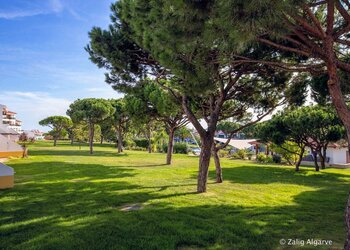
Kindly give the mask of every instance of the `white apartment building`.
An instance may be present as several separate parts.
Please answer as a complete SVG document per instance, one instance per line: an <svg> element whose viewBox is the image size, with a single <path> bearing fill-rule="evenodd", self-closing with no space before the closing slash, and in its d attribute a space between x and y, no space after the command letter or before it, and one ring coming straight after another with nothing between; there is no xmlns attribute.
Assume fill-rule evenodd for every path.
<svg viewBox="0 0 350 250"><path fill-rule="evenodd" d="M2 124L6 125L11 129L15 130L16 132L21 133L22 131L22 122L16 118L16 113L12 111L11 111L4 105L0 104L0 124Z"/></svg>

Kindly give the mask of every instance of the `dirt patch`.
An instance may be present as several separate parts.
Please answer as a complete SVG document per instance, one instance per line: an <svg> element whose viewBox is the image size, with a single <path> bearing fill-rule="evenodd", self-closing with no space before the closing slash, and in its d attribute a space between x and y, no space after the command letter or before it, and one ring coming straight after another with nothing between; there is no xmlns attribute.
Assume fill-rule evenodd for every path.
<svg viewBox="0 0 350 250"><path fill-rule="evenodd" d="M134 211L143 209L143 206L139 204L129 204L131 205L126 205L120 208L119 210L122 211L126 211L124 212L130 211Z"/></svg>

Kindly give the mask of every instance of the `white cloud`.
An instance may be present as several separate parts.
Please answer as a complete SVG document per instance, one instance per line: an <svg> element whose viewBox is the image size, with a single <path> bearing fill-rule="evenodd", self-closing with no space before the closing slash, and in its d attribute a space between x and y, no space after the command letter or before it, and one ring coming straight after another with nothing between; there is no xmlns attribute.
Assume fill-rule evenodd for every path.
<svg viewBox="0 0 350 250"><path fill-rule="evenodd" d="M46 5L41 2L43 1L35 1L31 2L32 4L31 8L25 9L18 9L4 10L0 11L0 19L12 19L28 17L53 13L59 13L63 11L64 10L64 6L61 0L49 0Z"/></svg>
<svg viewBox="0 0 350 250"><path fill-rule="evenodd" d="M0 18L5 19L12 19L26 17L34 16L43 14L45 13L41 10L19 10L17 11L7 11L9 12L1 11L0 14Z"/></svg>
<svg viewBox="0 0 350 250"><path fill-rule="evenodd" d="M12 111L17 112L17 118L23 122L23 129L33 129L39 127L38 122L42 119L48 116L55 115L65 115L71 101L67 99L54 97L47 93L43 92L31 92L9 91L4 92L0 93L0 103L5 105Z"/></svg>
<svg viewBox="0 0 350 250"><path fill-rule="evenodd" d="M50 3L51 10L56 13L57 13L61 12L64 8L64 7L61 1L59 0L51 0Z"/></svg>

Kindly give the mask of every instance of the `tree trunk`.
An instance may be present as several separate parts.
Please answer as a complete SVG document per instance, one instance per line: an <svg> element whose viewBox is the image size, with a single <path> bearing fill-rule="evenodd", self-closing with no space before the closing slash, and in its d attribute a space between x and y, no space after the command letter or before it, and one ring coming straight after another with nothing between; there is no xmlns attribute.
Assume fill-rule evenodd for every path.
<svg viewBox="0 0 350 250"><path fill-rule="evenodd" d="M208 173L211 155L211 151L213 142L213 137L208 135L207 135L201 138L201 150L199 164L199 168L197 184L197 192L200 193L206 192L207 186Z"/></svg>
<svg viewBox="0 0 350 250"><path fill-rule="evenodd" d="M220 159L218 154L218 150L215 149L215 142L213 145L212 151L212 155L214 159L216 172L216 183L221 183L223 182L222 171L221 165L220 163Z"/></svg>
<svg viewBox="0 0 350 250"><path fill-rule="evenodd" d="M299 158L296 164L295 169L297 172L301 169L299 168L303 157L305 151L305 147L303 147L302 146L301 151L299 155Z"/></svg>
<svg viewBox="0 0 350 250"><path fill-rule="evenodd" d="M265 154L268 155L269 155L269 146L270 145L266 144L266 150Z"/></svg>
<svg viewBox="0 0 350 250"><path fill-rule="evenodd" d="M349 193L349 197L345 213L345 219L347 230L347 237L344 247L345 250L350 250L350 195Z"/></svg>
<svg viewBox="0 0 350 250"><path fill-rule="evenodd" d="M121 129L119 128L117 132L117 141L118 153L122 153L123 151L123 137Z"/></svg>
<svg viewBox="0 0 350 250"><path fill-rule="evenodd" d="M322 154L322 149L320 149L318 153L320 157L320 159L321 169L325 169L326 168L325 163L325 157L323 153Z"/></svg>
<svg viewBox="0 0 350 250"><path fill-rule="evenodd" d="M169 137L167 151L166 163L167 165L171 165L172 163L172 158L174 142L174 135L175 129L173 128L169 128Z"/></svg>
<svg viewBox="0 0 350 250"><path fill-rule="evenodd" d="M323 147L323 152L324 164L324 168L321 169L324 169L326 168L327 158L327 149L328 145L327 145Z"/></svg>
<svg viewBox="0 0 350 250"><path fill-rule="evenodd" d="M57 137L54 137L54 146L57 146Z"/></svg>
<svg viewBox="0 0 350 250"><path fill-rule="evenodd" d="M28 149L25 145L23 146L22 147L23 151L22 154L22 158L27 158L28 156Z"/></svg>
<svg viewBox="0 0 350 250"><path fill-rule="evenodd" d="M326 41L325 46L327 53L327 57L328 59L326 63L328 76L329 78L327 83L330 95L331 95L332 102L335 108L337 113L343 124L346 129L348 144L349 154L350 152L350 111L344 99L340 84L340 81L335 60L336 57L334 53L333 42L331 37Z"/></svg>
<svg viewBox="0 0 350 250"><path fill-rule="evenodd" d="M74 139L73 134L70 139L70 144L73 145L74 143Z"/></svg>
<svg viewBox="0 0 350 250"><path fill-rule="evenodd" d="M152 146L151 139L149 139L148 142L148 153L152 153Z"/></svg>
<svg viewBox="0 0 350 250"><path fill-rule="evenodd" d="M93 125L90 121L89 126L89 140L90 154L93 154L93 147L94 131L94 123Z"/></svg>
<svg viewBox="0 0 350 250"><path fill-rule="evenodd" d="M104 138L101 134L100 143L101 144L103 144L104 140Z"/></svg>
<svg viewBox="0 0 350 250"><path fill-rule="evenodd" d="M319 171L319 167L317 159L317 151L312 151L314 159L315 170L318 171Z"/></svg>

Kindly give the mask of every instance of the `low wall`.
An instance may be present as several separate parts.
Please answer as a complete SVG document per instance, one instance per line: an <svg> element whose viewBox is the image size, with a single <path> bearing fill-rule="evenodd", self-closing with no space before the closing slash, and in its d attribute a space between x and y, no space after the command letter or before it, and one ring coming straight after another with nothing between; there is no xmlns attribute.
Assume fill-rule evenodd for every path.
<svg viewBox="0 0 350 250"><path fill-rule="evenodd" d="M22 151L13 151L11 152L0 152L0 158L16 157L22 157L23 153Z"/></svg>
<svg viewBox="0 0 350 250"><path fill-rule="evenodd" d="M0 189L4 189L13 188L14 186L14 176L0 176Z"/></svg>
<svg viewBox="0 0 350 250"><path fill-rule="evenodd" d="M350 164L332 164L326 163L325 165L326 167L330 167L342 169L350 168ZM308 166L314 166L314 162L307 161L303 161L302 160L301 165ZM318 161L319 166L321 167L320 163Z"/></svg>

